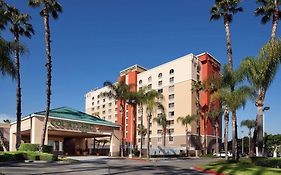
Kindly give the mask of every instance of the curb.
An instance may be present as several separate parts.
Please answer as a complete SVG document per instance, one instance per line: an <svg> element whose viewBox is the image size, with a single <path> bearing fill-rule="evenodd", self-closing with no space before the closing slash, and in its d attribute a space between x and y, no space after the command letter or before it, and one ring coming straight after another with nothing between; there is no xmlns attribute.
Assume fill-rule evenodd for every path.
<svg viewBox="0 0 281 175"><path fill-rule="evenodd" d="M225 174L219 173L215 171L211 170L207 170L199 167L194 166L196 167L191 167L191 169L203 172L215 175L227 175Z"/></svg>
<svg viewBox="0 0 281 175"><path fill-rule="evenodd" d="M125 160L133 160L138 161L147 162L151 160L137 158L125 158Z"/></svg>

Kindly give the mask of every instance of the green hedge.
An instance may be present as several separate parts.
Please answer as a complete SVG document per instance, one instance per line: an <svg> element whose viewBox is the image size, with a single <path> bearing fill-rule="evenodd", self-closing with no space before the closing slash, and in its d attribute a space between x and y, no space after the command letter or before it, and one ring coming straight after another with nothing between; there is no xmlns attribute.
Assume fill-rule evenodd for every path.
<svg viewBox="0 0 281 175"><path fill-rule="evenodd" d="M253 161L251 162L258 166L270 167L275 168L281 168L281 158L272 158L258 157L254 157L250 159Z"/></svg>
<svg viewBox="0 0 281 175"><path fill-rule="evenodd" d="M38 144L22 143L19 148L18 151L31 151L36 152L34 151L39 151L39 149L40 145ZM52 149L53 147L49 145L43 145L43 152L46 153L52 153Z"/></svg>
<svg viewBox="0 0 281 175"><path fill-rule="evenodd" d="M51 154L47 153L43 153L30 151L19 151L15 152L0 152L0 162L13 161L33 160L37 160L52 161L56 161L58 159L56 155Z"/></svg>
<svg viewBox="0 0 281 175"><path fill-rule="evenodd" d="M39 151L39 144L34 144L26 143L22 143L19 148L18 150L21 151Z"/></svg>

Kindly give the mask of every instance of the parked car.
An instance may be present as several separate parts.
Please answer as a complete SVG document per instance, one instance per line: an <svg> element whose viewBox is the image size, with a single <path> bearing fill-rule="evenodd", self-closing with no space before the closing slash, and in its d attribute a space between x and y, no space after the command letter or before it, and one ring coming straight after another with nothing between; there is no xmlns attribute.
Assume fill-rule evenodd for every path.
<svg viewBox="0 0 281 175"><path fill-rule="evenodd" d="M219 157L226 157L225 151L221 151L221 152L217 154L218 153L214 153L213 155ZM227 153L228 157L232 157L232 153L228 152Z"/></svg>

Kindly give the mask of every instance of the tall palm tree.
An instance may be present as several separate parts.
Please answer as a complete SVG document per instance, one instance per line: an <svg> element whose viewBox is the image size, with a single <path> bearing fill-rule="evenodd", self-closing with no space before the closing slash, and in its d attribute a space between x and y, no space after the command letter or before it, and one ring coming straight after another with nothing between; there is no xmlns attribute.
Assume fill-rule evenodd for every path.
<svg viewBox="0 0 281 175"><path fill-rule="evenodd" d="M211 13L210 21L214 20L218 20L221 18L223 18L224 26L225 26L226 38L226 43L228 59L228 63L231 67L231 69L233 69L232 50L231 42L230 25L233 19L233 15L239 12L242 12L244 8L240 7L239 8L240 0L215 0L215 3L211 9L210 13Z"/></svg>
<svg viewBox="0 0 281 175"><path fill-rule="evenodd" d="M16 47L15 46L14 52L15 56L16 74L17 85L16 102L16 115L17 121L16 142L16 148L20 148L19 147L21 143L21 91L20 60L20 51L21 51L19 47L20 45L20 36L24 36L28 38L30 38L32 33L34 35L34 31L32 26L29 22L30 18L31 19L30 15L21 13L17 8L8 5L7 8L6 15L9 22L11 26L10 29L11 32L14 36L14 43Z"/></svg>
<svg viewBox="0 0 281 175"><path fill-rule="evenodd" d="M140 146L140 153L139 157L142 158L142 153L143 139L147 133L147 129L145 128L143 124L142 124L138 126L138 131L141 137Z"/></svg>
<svg viewBox="0 0 281 175"><path fill-rule="evenodd" d="M277 30L278 20L280 20L281 16L281 12L279 9L280 4L281 6L281 1L279 0L257 0L257 4L261 5L255 10L255 15L258 16L262 16L261 21L262 24L266 24L268 22L272 19L272 26L271 39L274 39L276 35Z"/></svg>
<svg viewBox="0 0 281 175"><path fill-rule="evenodd" d="M125 108L126 102L128 99L129 98L130 86L125 83L124 81L120 81L115 84L111 83L113 82L106 81L105 83L104 81L104 86L109 88L110 90L107 92L102 92L100 95L104 97L114 98L115 100L119 101L120 106L121 120L121 134L122 132L121 139L121 157L124 157L124 145L125 127Z"/></svg>
<svg viewBox="0 0 281 175"><path fill-rule="evenodd" d="M43 17L44 21L45 34L46 54L46 68L47 72L46 91L46 109L44 121L44 125L42 133L42 137L41 146L40 150L42 151L43 146L45 142L45 138L47 127L48 120L49 116L50 107L51 99L51 82L52 74L51 76L52 70L51 50L51 46L50 33L49 17L50 13L51 15L54 19L58 19L58 13L62 13L62 8L60 4L57 0L29 0L28 5L35 8L38 7L42 8L41 12L40 10L40 15Z"/></svg>
<svg viewBox="0 0 281 175"><path fill-rule="evenodd" d="M191 131L188 128L189 124L190 126L191 124L197 117L197 115L185 115L187 116L179 117L177 118L177 122L183 124L181 125L185 126L186 132L186 156L188 156L188 150L189 150L191 146L190 139L190 135Z"/></svg>
<svg viewBox="0 0 281 175"><path fill-rule="evenodd" d="M158 116L154 118L153 117L153 122L155 122L161 126L162 128L163 146L164 147L166 146L166 142L167 126L168 122L167 117L164 111L163 113L162 113L158 114Z"/></svg>
<svg viewBox="0 0 281 175"><path fill-rule="evenodd" d="M156 109L163 107L162 103L161 102L162 97L163 99L163 95L155 90L150 90L145 93L145 97L144 104L146 106L147 122L147 159L151 158L150 157L150 124L152 117L152 116L156 111ZM164 110L163 108L162 111Z"/></svg>
<svg viewBox="0 0 281 175"><path fill-rule="evenodd" d="M3 75L8 75L15 79L16 75L16 71L14 63L12 59L13 47L13 45L5 40L0 36L0 73Z"/></svg>
<svg viewBox="0 0 281 175"><path fill-rule="evenodd" d="M193 81L192 83L192 87L191 91L194 93L196 93L196 102L195 100L197 110L196 117L197 115L196 120L197 130L198 136L198 140L197 138L200 148L195 148L198 149L202 150L201 145L201 127L202 111L202 107L200 101L200 93L203 89L203 86L201 81Z"/></svg>
<svg viewBox="0 0 281 175"><path fill-rule="evenodd" d="M249 132L248 131L249 143L249 155L252 156L251 141L252 129L255 128L256 123L255 120L242 120L240 126L243 127L243 126L248 128Z"/></svg>
<svg viewBox="0 0 281 175"><path fill-rule="evenodd" d="M262 156L263 145L263 109L265 97L268 90L273 81L278 70L281 62L281 39L270 40L260 51L259 54L256 58L252 57L247 57L241 62L240 67L245 73L249 82L255 89L257 93L255 99L255 104L257 108L256 123L256 127L254 133L254 143L258 148L257 156Z"/></svg>

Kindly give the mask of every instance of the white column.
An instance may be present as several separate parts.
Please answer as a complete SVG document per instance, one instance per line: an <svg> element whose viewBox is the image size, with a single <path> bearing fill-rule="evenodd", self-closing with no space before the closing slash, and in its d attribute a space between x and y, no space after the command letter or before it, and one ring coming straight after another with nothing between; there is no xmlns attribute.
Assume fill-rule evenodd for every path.
<svg viewBox="0 0 281 175"><path fill-rule="evenodd" d="M59 151L63 151L63 142L59 141Z"/></svg>

